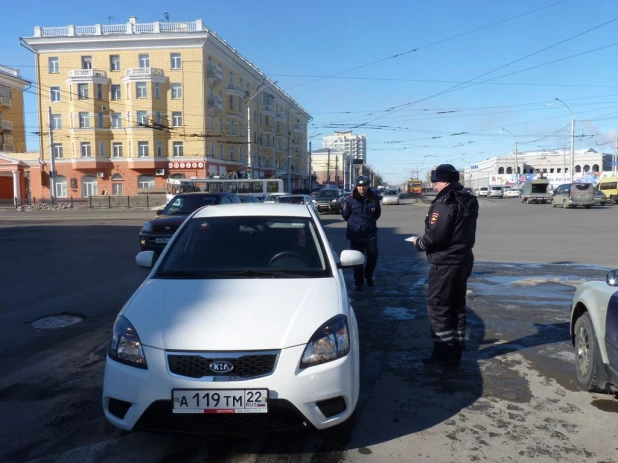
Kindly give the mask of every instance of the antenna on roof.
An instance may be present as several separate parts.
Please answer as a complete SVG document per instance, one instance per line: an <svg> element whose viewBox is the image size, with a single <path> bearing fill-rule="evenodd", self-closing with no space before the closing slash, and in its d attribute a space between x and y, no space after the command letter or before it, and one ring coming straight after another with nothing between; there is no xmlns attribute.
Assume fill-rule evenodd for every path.
<svg viewBox="0 0 618 463"><path fill-rule="evenodd" d="M164 15L165 21L169 22L169 14L168 12L164 12Z"/></svg>
<svg viewBox="0 0 618 463"><path fill-rule="evenodd" d="M115 18L113 16L109 16L107 17L108 23L109 24L111 24L111 20Z"/></svg>

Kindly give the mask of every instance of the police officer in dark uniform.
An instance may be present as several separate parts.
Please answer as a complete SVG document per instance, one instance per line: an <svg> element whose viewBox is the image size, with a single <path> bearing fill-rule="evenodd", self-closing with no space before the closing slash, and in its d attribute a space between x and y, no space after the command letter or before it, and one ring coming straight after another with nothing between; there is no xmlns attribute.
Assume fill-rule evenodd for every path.
<svg viewBox="0 0 618 463"><path fill-rule="evenodd" d="M425 233L413 241L418 251L425 251L430 265L427 301L427 310L432 332L433 344L432 356L423 359L424 364L452 366L460 362L465 339L466 319L466 302L467 282L472 270L474 258L472 250L475 243L476 225L479 207L476 197L465 191L459 181L459 172L451 164L442 164L430 173L434 189L438 194L431 204L425 223Z"/></svg>
<svg viewBox="0 0 618 463"><path fill-rule="evenodd" d="M354 267L355 290L362 290L365 278L369 287L374 286L373 275L377 262L378 255L377 234L377 221L381 215L381 205L378 197L369 187L369 178L360 175L356 180L354 189L351 197L347 198L342 207L342 217L347 223L346 237L350 242L350 248L366 254L364 269L362 265Z"/></svg>

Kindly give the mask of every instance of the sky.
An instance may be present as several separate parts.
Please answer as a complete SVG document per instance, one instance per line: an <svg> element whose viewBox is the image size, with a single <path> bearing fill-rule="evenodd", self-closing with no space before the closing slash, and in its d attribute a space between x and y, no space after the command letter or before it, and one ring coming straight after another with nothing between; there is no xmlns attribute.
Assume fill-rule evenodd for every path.
<svg viewBox="0 0 618 463"><path fill-rule="evenodd" d="M16 18L0 27L0 63L20 70L22 77L34 81L34 55L19 45L19 37L31 37L35 27L126 23L131 15L143 22L163 21L166 11L171 22L200 20L274 81L306 109L313 119L309 122L308 137L313 149L322 148L322 136L348 130L367 136L367 162L390 184L399 184L417 175L423 178L429 169L444 162L463 169L485 159L512 154L516 140L519 152L547 149L570 149L571 118L575 118L575 149L588 148L614 154L618 121L618 36L618 11L615 0L382 0L313 0L309 3L274 0L263 3L241 0L227 2L149 1L146 9L143 3L110 0L87 9L82 1L63 0L61 9L58 3L25 0L3 4L4 17ZM36 100L32 90L25 94L28 151L38 150Z"/></svg>

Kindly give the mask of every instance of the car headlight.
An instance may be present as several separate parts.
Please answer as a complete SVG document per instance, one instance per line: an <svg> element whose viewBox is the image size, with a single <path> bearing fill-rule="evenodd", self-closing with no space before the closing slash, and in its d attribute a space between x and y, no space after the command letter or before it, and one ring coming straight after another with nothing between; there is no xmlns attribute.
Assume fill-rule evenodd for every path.
<svg viewBox="0 0 618 463"><path fill-rule="evenodd" d="M128 320L123 316L119 316L116 321L113 328L113 334L108 353L109 357L115 361L142 369L147 369L147 364L141 342L134 328Z"/></svg>
<svg viewBox="0 0 618 463"><path fill-rule="evenodd" d="M152 224L148 221L143 224L142 229L143 232L148 232L152 231Z"/></svg>
<svg viewBox="0 0 618 463"><path fill-rule="evenodd" d="M342 357L348 354L350 349L350 339L346 316L342 315L337 315L321 326L313 335L309 341L304 351L300 364L300 368L307 368L332 361Z"/></svg>
<svg viewBox="0 0 618 463"><path fill-rule="evenodd" d="M317 204L317 201L314 199L311 201L315 204Z"/></svg>
<svg viewBox="0 0 618 463"><path fill-rule="evenodd" d="M337 202L337 199L333 199L332 201L331 199L331 204L337 204L338 200Z"/></svg>

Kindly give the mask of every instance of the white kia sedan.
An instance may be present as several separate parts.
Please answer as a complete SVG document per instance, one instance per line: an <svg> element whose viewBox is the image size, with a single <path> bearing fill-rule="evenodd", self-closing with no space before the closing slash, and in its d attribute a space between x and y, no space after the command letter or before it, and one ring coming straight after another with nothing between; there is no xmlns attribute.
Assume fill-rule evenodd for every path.
<svg viewBox="0 0 618 463"><path fill-rule="evenodd" d="M399 194L397 190L398 189L385 189L383 193L382 202L383 205L387 205L391 204L398 205L399 203Z"/></svg>
<svg viewBox="0 0 618 463"><path fill-rule="evenodd" d="M127 302L116 319L106 359L102 398L105 417L120 429L189 432L242 432L300 428L324 429L342 423L353 413L359 396L359 346L357 322L348 295L341 268L363 264L365 258L359 251L345 250L338 256L334 254L318 217L311 207L281 204L265 204L258 208L248 204L204 207L191 214L174 235L156 264L152 251L143 251L136 256L137 265L153 268L143 283Z"/></svg>
<svg viewBox="0 0 618 463"><path fill-rule="evenodd" d="M583 389L591 391L599 390L618 392L618 270L613 270L607 274L605 280L587 281L580 285L576 291L572 305L570 329L572 342L575 348L576 360L576 371L578 382Z"/></svg>

